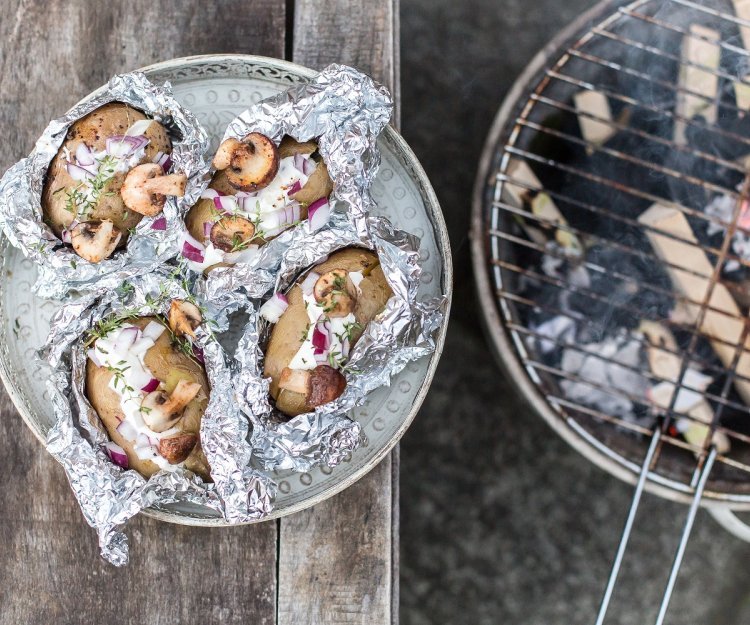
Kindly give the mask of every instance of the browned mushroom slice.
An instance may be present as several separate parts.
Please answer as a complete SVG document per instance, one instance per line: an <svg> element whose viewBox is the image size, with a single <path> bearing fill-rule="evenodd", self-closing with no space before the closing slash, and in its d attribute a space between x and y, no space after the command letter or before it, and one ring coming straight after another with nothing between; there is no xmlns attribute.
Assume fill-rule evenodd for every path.
<svg viewBox="0 0 750 625"><path fill-rule="evenodd" d="M191 433L185 433L161 439L158 446L158 452L163 457L171 464L178 464L186 460L195 446L198 442L198 435Z"/></svg>
<svg viewBox="0 0 750 625"><path fill-rule="evenodd" d="M270 138L260 133L250 133L241 141L232 138L223 142L217 151L212 164L217 170L225 172L228 182L236 189L244 191L256 191L268 185L277 174L279 166L279 156L277 147Z"/></svg>
<svg viewBox="0 0 750 625"><path fill-rule="evenodd" d="M346 379L339 371L327 365L319 365L310 372L308 392L306 398L306 403L311 409L330 402L342 395L346 387Z"/></svg>
<svg viewBox="0 0 750 625"><path fill-rule="evenodd" d="M189 382L183 379L179 381L177 385L170 395L166 391L160 390L152 391L145 396L141 404L141 411L145 424L155 432L162 432L174 426L181 417L183 411L189 402L193 400L202 388L200 384L193 382Z"/></svg>
<svg viewBox="0 0 750 625"><path fill-rule="evenodd" d="M120 193L122 200L129 209L146 216L156 216L163 208L166 201L166 196L180 196L184 195L187 177L180 173L165 175L161 166L155 163L147 163L138 166L129 171L123 183Z"/></svg>
<svg viewBox="0 0 750 625"><path fill-rule="evenodd" d="M114 226L113 222L108 220L101 221L91 221L79 223L71 232L71 241L73 249L80 257L93 263L98 263L107 258L114 252L122 236L120 230Z"/></svg>
<svg viewBox="0 0 750 625"><path fill-rule="evenodd" d="M316 302L321 305L329 317L344 317L353 311L356 303L356 289L349 279L346 270L335 269L320 276L313 287L313 292Z"/></svg>
<svg viewBox="0 0 750 625"><path fill-rule="evenodd" d="M255 228L252 222L242 217L236 216L224 217L214 224L210 232L210 239L214 246L219 249L226 252L233 252L246 248L255 235Z"/></svg>
<svg viewBox="0 0 750 625"><path fill-rule="evenodd" d="M312 173L303 187L296 193L291 196L294 199L306 206L311 204L321 198L328 198L333 191L333 184L325 164L322 160L317 163L315 170Z"/></svg>
<svg viewBox="0 0 750 625"><path fill-rule="evenodd" d="M188 301L174 299L171 304L169 314L169 324L174 334L178 336L187 335L194 336L194 331L200 324L202 320L202 316L199 307Z"/></svg>

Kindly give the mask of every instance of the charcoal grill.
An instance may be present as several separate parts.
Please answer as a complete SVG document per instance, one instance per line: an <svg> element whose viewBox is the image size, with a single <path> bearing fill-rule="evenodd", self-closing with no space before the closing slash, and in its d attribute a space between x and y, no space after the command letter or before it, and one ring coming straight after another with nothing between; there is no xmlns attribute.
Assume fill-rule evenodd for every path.
<svg viewBox="0 0 750 625"><path fill-rule="evenodd" d="M638 0L634 2L604 1L582 16L538 54L513 87L499 111L485 149L474 193L472 248L477 284L486 326L500 361L536 410L577 451L621 479L637 485L596 624L603 623L643 490L690 505L657 622L662 624L698 506L705 506L729 530L748 541L750 531L732 511L750 510L750 326L746 321L750 297L750 207L747 175L750 157L750 1Z"/></svg>

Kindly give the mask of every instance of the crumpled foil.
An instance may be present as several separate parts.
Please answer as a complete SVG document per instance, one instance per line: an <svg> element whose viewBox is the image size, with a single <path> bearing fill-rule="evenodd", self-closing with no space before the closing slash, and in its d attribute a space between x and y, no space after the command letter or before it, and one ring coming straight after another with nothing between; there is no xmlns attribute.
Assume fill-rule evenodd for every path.
<svg viewBox="0 0 750 625"><path fill-rule="evenodd" d="M334 467L356 449L361 441L361 426L346 413L364 401L367 394L376 388L390 383L390 379L410 362L434 352L437 331L445 321L447 298L441 297L418 301L418 291L422 271L419 261L419 238L395 229L387 219L380 217L366 217L366 235L361 236L355 223L346 213L334 213L327 227L313 233L297 232L294 243L283 256L275 286L276 291L285 291L293 285L299 275L337 250L350 246L366 247L377 252L385 276L393 292L383 312L367 326L351 352L348 364L356 373L346 372L347 386L341 397L315 410L287 420L274 409L269 398L269 380L262 375L263 348L268 334L267 323L259 317L256 305L248 306L249 317L235 355L241 369L235 386L241 407L252 422L253 464L266 471L286 469L306 471L320 464Z"/></svg>
<svg viewBox="0 0 750 625"><path fill-rule="evenodd" d="M204 157L208 149L208 136L193 114L178 104L168 83L162 86L154 85L139 71L113 77L106 86L72 108L66 115L51 122L37 142L31 154L11 167L0 181L0 226L12 244L38 265L39 271L34 293L42 297L60 299L72 290L83 292L100 292L113 288L130 277L150 271L175 256L184 213L200 196L208 166ZM50 163L65 140L69 127L77 120L112 100L128 103L165 125L173 142L173 170L185 173L188 177L184 198L168 198L163 212L155 218L143 217L128 241L126 249L99 263L91 263L78 256L69 245L63 244L43 222L41 200L45 176ZM163 216L168 224L165 230L152 230L153 221Z"/></svg>
<svg viewBox="0 0 750 625"><path fill-rule="evenodd" d="M182 278L165 268L149 274L133 278L125 285L98 298L91 295L62 307L51 320L51 331L41 354L53 369L47 384L52 399L56 422L47 435L47 450L62 464L87 522L97 530L102 556L117 566L126 564L128 559L127 537L117 528L145 507L185 501L213 508L232 524L265 517L271 510L276 486L270 479L247 466L252 452L247 440L248 424L233 399L232 374L223 350L205 322L197 329L194 344L202 349L211 389L208 406L202 418L200 436L203 450L211 467L213 484L205 484L200 477L181 467L173 472L161 471L147 480L134 470L124 470L109 460L102 447L109 439L101 422L86 398L84 390L85 380L86 350L83 344L84 333L98 321L114 313L132 312L137 315L167 314L172 298L189 298L188 286Z"/></svg>
<svg viewBox="0 0 750 625"><path fill-rule="evenodd" d="M244 137L251 132L261 132L278 143L286 134L301 142L315 139L335 186L330 203L347 210L361 237L367 238L367 216L375 204L368 190L380 163L380 154L376 144L378 136L390 119L393 105L391 97L386 88L374 82L371 78L348 66L331 64L309 81L254 105L230 122L223 139ZM201 288L205 289L205 299L220 309L232 304L238 306L246 297L259 298L272 287L277 269L286 250L296 245L297 238L309 234L309 227L306 221L269 241L251 261L212 270Z"/></svg>

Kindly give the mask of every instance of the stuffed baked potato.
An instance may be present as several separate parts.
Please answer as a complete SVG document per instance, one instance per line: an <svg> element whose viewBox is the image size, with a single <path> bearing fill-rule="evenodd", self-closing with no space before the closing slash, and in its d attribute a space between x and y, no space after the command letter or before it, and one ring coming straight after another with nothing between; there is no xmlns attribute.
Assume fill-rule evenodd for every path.
<svg viewBox="0 0 750 625"><path fill-rule="evenodd" d="M130 318L113 327L95 330L88 353L86 369L86 396L103 423L112 441L108 446L109 455L117 464L137 471L147 478L159 470L183 466L199 475L205 480L210 480L210 469L202 450L199 436L201 419L208 403L210 389L204 367L184 349L186 338L200 322L200 311L192 303L174 300L169 318L169 328L163 320L153 317Z"/></svg>
<svg viewBox="0 0 750 625"><path fill-rule="evenodd" d="M382 311L392 292L386 280L376 254L369 250L358 248L346 248L333 254L325 261L317 265L290 289L287 296L276 295L261 308L261 315L274 324L265 353L264 376L271 378L270 393L280 411L291 417L314 409L339 397L346 388L345 372L349 353L361 335L366 325Z"/></svg>
<svg viewBox="0 0 750 625"><path fill-rule="evenodd" d="M43 220L63 242L69 243L80 256L91 262L100 262L126 243L130 229L135 227L145 215L154 216L163 208L166 195L183 195L187 178L182 174L165 174L164 168L172 151L172 143L164 126L155 120L150 120L140 111L124 103L112 102L102 106L72 124L62 145L48 168L42 195Z"/></svg>
<svg viewBox="0 0 750 625"><path fill-rule="evenodd" d="M194 268L204 270L237 262L292 225L308 218L308 209L313 213L318 205L326 202L333 189L333 184L314 140L300 143L288 136L284 136L278 148L271 139L260 133L251 133L242 140L228 139L221 144L213 160L216 171L207 190L187 214L185 221L191 240L182 252L188 259L197 264Z"/></svg>

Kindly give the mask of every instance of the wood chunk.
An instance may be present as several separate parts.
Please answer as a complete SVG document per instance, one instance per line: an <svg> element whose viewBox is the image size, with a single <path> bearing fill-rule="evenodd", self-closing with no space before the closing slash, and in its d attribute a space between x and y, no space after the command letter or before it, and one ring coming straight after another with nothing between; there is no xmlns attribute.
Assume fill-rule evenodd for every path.
<svg viewBox="0 0 750 625"><path fill-rule="evenodd" d="M648 341L647 356L651 372L656 376L664 380L674 382L678 379L681 367L681 359L676 353L678 349L677 343L670 329L662 323L649 320L642 320L639 328ZM684 438L690 443L699 447L703 445L709 430L708 426L703 424L710 424L715 413L705 397L687 411L688 415L697 421L688 421L689 425L683 433ZM713 442L719 452L723 454L729 453L730 445L729 437L723 432L715 431L713 437ZM672 396L677 390L673 384L671 393L661 402L658 396L652 395L651 400L660 408L667 410L672 402Z"/></svg>
<svg viewBox="0 0 750 625"><path fill-rule="evenodd" d="M714 268L708 257L697 245L697 240L684 214L675 207L654 204L638 218L640 223L660 231L674 235L690 242L683 242L652 231L646 232L649 240L658 256L665 262L675 266L666 267L675 289L694 302L702 302L707 295ZM725 367L730 367L742 335L745 319L729 291L723 284L718 283L714 286L709 302L710 309L706 310L699 331L711 340L713 349ZM737 365L737 373L750 378L750 338L744 342L744 348ZM750 406L750 381L735 379L734 385L744 402ZM699 304L684 303L689 315L697 320L700 310ZM678 267L683 267L691 271L682 270Z"/></svg>
<svg viewBox="0 0 750 625"><path fill-rule="evenodd" d="M612 122L612 114L607 97L601 91L583 90L574 95L574 102L578 115L578 120L582 137L589 143L597 147L602 145L618 132L612 124L585 116L589 114ZM587 146L587 151L590 155L594 151Z"/></svg>
<svg viewBox="0 0 750 625"><path fill-rule="evenodd" d="M678 84L683 88L698 95L681 91L677 93L676 114L688 119L700 115L711 125L717 121L718 76L710 71L685 63L694 63L714 70L718 69L721 53L719 44L696 37L701 37L718 41L721 37L719 31L697 24L691 24L689 30L691 35L686 35L683 39ZM685 144L687 122L675 119L674 128L674 141L679 144Z"/></svg>
<svg viewBox="0 0 750 625"><path fill-rule="evenodd" d="M543 191L538 192L514 183L510 180L503 186L512 203L520 208L527 208L534 215L552 224L567 226L568 223L554 202L550 195ZM526 161L514 159L508 166L508 176L519 183L527 185L533 189L543 189L542 185ZM584 249L581 242L576 235L566 229L554 228L554 237L558 244L564 248L579 253ZM524 220L522 226L531 240L540 245L546 244L547 238L541 228L552 227L540 222L533 221L529 224Z"/></svg>

